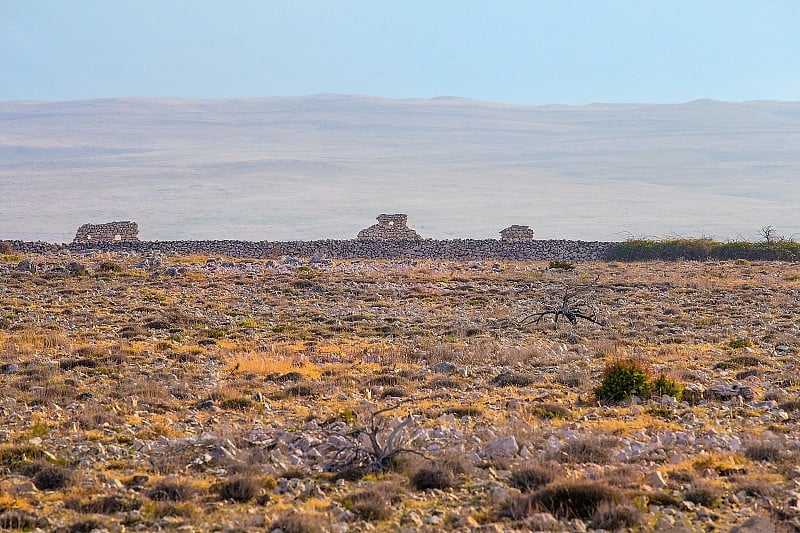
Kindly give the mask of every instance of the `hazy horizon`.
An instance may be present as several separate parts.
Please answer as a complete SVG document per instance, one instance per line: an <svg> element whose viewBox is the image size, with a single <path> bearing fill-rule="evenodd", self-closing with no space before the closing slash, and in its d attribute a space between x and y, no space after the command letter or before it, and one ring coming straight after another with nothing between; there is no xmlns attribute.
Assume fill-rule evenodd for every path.
<svg viewBox="0 0 800 533"><path fill-rule="evenodd" d="M682 104L617 104L525 106L479 102L462 98L402 99L327 94L314 96L223 99L127 98L64 102L0 102L0 191L9 199L0 211L0 238L68 242L83 222L138 221L142 240L199 239L287 240L353 237L380 213L403 212L423 238L497 238L499 230L512 224L529 224L541 239L623 240L629 236L707 236L722 239L756 239L760 227L770 225L785 237L800 234L800 190L795 184L800 166L800 103L695 101Z"/></svg>
<svg viewBox="0 0 800 533"><path fill-rule="evenodd" d="M79 100L100 97L177 95L190 98L220 98L275 95L358 94L395 98L455 95L482 101L534 105L557 103L626 102L676 103L708 98L724 101L800 100L800 31L800 4L792 0L773 0L767 3L748 0L675 0L665 3L613 0L592 3L581 0L508 0L498 3L468 0L386 2L369 0L244 0L222 3L212 0L117 0L113 2L40 0L33 2L5 2L0 5L0 100Z"/></svg>

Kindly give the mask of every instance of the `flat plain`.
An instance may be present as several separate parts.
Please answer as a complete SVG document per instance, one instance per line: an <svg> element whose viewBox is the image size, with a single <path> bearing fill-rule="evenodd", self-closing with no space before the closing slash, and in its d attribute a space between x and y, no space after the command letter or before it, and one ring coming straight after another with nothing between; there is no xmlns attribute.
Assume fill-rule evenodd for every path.
<svg viewBox="0 0 800 533"><path fill-rule="evenodd" d="M9 529L69 531L259 531L583 531L588 529L653 531L790 531L800 529L800 318L800 263L731 261L549 264L537 262L477 261L246 260L214 257L143 256L105 253L26 255L8 252L0 263L0 526ZM611 401L599 391L614 363L629 363L669 387ZM572 291L598 321L524 320L529 314L557 308Z"/></svg>
<svg viewBox="0 0 800 533"><path fill-rule="evenodd" d="M704 100L672 105L595 104L584 106L519 106L450 98L394 100L361 96L328 94L300 97L201 100L158 98L121 98L65 102L0 102L0 197L13 199L0 208L0 238L69 242L80 224L125 220L139 222L142 240L218 239L277 240L352 238L380 213L409 213L409 225L426 238L497 238L500 230L512 224L531 225L538 238L622 241L629 236L673 236L752 240L761 226L770 225L787 237L800 234L800 187L797 182L800 169L800 102L723 102Z"/></svg>

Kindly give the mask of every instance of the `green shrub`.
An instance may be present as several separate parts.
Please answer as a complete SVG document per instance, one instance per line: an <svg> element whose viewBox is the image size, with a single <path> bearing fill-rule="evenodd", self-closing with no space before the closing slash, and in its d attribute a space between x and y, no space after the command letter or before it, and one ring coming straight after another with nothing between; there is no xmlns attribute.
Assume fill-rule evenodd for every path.
<svg viewBox="0 0 800 533"><path fill-rule="evenodd" d="M99 269L102 272L119 273L124 271L124 267L116 262L110 261L105 261L100 264Z"/></svg>
<svg viewBox="0 0 800 533"><path fill-rule="evenodd" d="M727 260L767 260L796 261L800 256L800 243L790 239L774 239L762 242L733 241L719 242L706 238L694 239L665 239L661 240L639 239L631 239L613 246L607 251L606 260L636 261L649 260L696 260L701 261L710 259Z"/></svg>
<svg viewBox="0 0 800 533"><path fill-rule="evenodd" d="M306 280L315 278L318 274L316 270L308 266L300 266L295 269L295 273L299 279Z"/></svg>
<svg viewBox="0 0 800 533"><path fill-rule="evenodd" d="M636 360L629 359L612 363L603 372L601 384L595 389L595 393L600 400L616 402L623 400L631 396L636 395L643 398L648 397L651 389L651 383L650 372L643 364Z"/></svg>
<svg viewBox="0 0 800 533"><path fill-rule="evenodd" d="M664 374L662 373L654 380L651 387L652 393L661 396L668 395L680 400L683 392L683 386L675 381L669 378Z"/></svg>
<svg viewBox="0 0 800 533"><path fill-rule="evenodd" d="M746 338L736 338L738 339L733 339L728 342L728 346L731 348L736 349L750 347L752 346L752 342Z"/></svg>
<svg viewBox="0 0 800 533"><path fill-rule="evenodd" d="M573 415L569 408L558 404L545 402L545 403L536 404L531 409L531 413L539 418L550 420L553 419L562 419L567 420L571 419Z"/></svg>
<svg viewBox="0 0 800 533"><path fill-rule="evenodd" d="M548 269L575 270L575 265L570 262L562 260L554 260L549 262Z"/></svg>

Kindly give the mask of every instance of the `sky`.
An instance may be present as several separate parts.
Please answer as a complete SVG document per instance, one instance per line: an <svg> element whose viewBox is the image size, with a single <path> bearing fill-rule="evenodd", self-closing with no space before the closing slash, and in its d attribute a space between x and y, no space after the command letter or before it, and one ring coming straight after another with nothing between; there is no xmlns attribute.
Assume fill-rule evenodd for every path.
<svg viewBox="0 0 800 533"><path fill-rule="evenodd" d="M800 1L783 0L239 0L0 0L0 100L66 100L126 96L163 96L201 98L305 95L323 93L361 94L393 98L428 98L447 95L489 101L535 105L562 103L623 102L675 103L704 98L732 101L761 100L800 100Z"/></svg>

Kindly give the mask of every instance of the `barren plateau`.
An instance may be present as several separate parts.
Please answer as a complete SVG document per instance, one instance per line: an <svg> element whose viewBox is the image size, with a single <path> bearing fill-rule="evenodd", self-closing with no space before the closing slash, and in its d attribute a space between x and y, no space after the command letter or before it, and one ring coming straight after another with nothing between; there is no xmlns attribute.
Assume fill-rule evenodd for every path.
<svg viewBox="0 0 800 533"><path fill-rule="evenodd" d="M800 529L800 319L800 263L730 261L725 262L557 263L494 261L329 260L286 257L254 260L93 252L25 255L6 250L0 271L0 528L46 531L528 531L795 531ZM532 313L562 308L565 303L594 320L558 319L524 320ZM631 393L618 364L631 364L650 385ZM629 392L614 400L606 393Z"/></svg>

